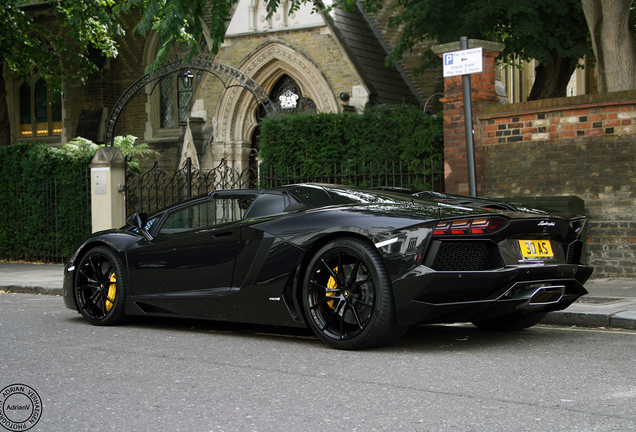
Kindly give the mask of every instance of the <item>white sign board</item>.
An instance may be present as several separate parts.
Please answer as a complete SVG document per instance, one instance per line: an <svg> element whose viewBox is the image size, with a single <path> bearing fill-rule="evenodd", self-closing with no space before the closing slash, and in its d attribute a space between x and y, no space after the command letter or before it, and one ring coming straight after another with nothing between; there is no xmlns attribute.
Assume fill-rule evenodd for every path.
<svg viewBox="0 0 636 432"><path fill-rule="evenodd" d="M449 77L477 73L481 73L483 70L483 66L482 47L446 53L443 54L443 77Z"/></svg>

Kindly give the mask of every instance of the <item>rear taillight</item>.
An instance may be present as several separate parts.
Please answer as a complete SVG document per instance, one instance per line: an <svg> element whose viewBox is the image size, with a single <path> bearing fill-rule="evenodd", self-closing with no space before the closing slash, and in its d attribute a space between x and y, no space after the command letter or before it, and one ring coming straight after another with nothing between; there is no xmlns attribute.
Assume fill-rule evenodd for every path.
<svg viewBox="0 0 636 432"><path fill-rule="evenodd" d="M434 235L470 235L489 234L497 231L505 226L508 221L499 217L492 217L488 218L483 218L447 221L439 222L434 231Z"/></svg>
<svg viewBox="0 0 636 432"><path fill-rule="evenodd" d="M578 236L580 236L582 232L585 225L586 219L584 218L579 218L571 221L570 220L570 225L574 231L577 235Z"/></svg>

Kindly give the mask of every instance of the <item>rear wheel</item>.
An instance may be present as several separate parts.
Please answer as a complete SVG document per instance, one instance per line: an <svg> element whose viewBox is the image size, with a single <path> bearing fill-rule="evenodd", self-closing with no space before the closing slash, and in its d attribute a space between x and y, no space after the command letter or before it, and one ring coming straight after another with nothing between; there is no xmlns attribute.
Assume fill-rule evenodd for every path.
<svg viewBox="0 0 636 432"><path fill-rule="evenodd" d="M396 324L390 280L381 257L374 247L361 240L350 238L343 238L331 242L320 249L311 260L305 277L303 291L303 304L309 325L319 338L334 348L345 349L361 349L388 344L401 336L407 329Z"/></svg>
<svg viewBox="0 0 636 432"><path fill-rule="evenodd" d="M513 331L525 329L539 323L547 314L547 312L532 312L521 315L509 316L491 320L481 321L474 321L471 323L480 329L492 331Z"/></svg>
<svg viewBox="0 0 636 432"><path fill-rule="evenodd" d="M75 282L75 295L76 303L80 312L92 325L116 325L124 320L125 296L123 273L123 268L120 261L108 247L97 247L90 250L82 259L78 267Z"/></svg>

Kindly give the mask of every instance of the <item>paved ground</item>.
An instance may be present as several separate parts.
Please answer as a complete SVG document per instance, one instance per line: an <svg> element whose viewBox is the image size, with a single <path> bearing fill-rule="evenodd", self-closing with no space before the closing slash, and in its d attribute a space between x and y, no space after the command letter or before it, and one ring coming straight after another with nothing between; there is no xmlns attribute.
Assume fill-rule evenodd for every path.
<svg viewBox="0 0 636 432"><path fill-rule="evenodd" d="M550 313L542 323L551 324L586 326L597 327L636 328L636 279L620 278L591 279L584 285L590 294L583 297L564 311ZM62 287L63 265L10 263L0 262L0 291L22 293L62 295Z"/></svg>

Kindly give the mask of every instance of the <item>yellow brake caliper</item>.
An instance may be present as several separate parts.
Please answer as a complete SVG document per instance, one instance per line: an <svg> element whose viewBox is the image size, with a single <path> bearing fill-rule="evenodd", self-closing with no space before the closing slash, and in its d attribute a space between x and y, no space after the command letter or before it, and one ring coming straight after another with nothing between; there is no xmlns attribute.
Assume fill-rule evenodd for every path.
<svg viewBox="0 0 636 432"><path fill-rule="evenodd" d="M114 272L110 277L110 282L108 290L107 297L105 304L106 309L108 312L112 308L116 293L116 276Z"/></svg>
<svg viewBox="0 0 636 432"><path fill-rule="evenodd" d="M333 290L337 289L338 286L336 281L334 277L332 276L331 275L327 283L327 287L329 290ZM335 309L335 301L328 301L327 304L331 309ZM335 296L337 295L333 292L328 292L327 291L326 296ZM337 268L334 268L334 272L337 274L338 270Z"/></svg>

